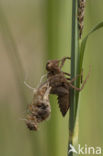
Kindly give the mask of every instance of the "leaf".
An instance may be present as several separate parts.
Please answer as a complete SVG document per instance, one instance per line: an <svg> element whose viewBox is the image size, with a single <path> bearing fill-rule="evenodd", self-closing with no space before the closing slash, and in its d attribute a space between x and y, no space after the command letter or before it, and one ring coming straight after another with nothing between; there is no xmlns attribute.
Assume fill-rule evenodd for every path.
<svg viewBox="0 0 103 156"><path fill-rule="evenodd" d="M78 58L78 62L77 67L78 65L77 70L77 74L80 74L82 72L82 68L84 53L85 49L88 37L94 32L99 29L103 27L103 22L100 22L100 23L96 25L96 26L91 29L91 30L85 37L80 44L80 52L79 50L80 54L79 56L81 57ZM78 105L79 94L77 91L76 94L76 108ZM79 89L80 85L80 76L77 81L76 87L77 86Z"/></svg>
<svg viewBox="0 0 103 156"><path fill-rule="evenodd" d="M80 68L82 68L82 66L84 54L85 49L88 37L94 32L99 29L103 27L103 22L98 23L94 28L91 29L91 30L82 41L81 43L80 54Z"/></svg>

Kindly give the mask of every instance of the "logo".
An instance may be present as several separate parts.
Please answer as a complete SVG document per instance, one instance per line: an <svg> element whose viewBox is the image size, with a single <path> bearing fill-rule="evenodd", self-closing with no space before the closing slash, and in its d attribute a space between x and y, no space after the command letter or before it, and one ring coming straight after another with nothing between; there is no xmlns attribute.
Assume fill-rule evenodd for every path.
<svg viewBox="0 0 103 156"><path fill-rule="evenodd" d="M83 147L79 144L78 143L78 147L76 150L75 147L71 144L70 143L70 148L68 152L71 153L71 152L77 154L84 154L82 155L86 154L90 154L99 155L103 152L102 151L101 147L99 147L87 146L87 145L86 143Z"/></svg>

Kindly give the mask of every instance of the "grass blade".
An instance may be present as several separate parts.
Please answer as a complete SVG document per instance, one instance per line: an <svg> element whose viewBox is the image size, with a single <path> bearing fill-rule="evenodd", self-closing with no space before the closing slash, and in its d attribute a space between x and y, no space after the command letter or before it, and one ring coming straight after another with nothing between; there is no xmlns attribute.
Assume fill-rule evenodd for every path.
<svg viewBox="0 0 103 156"><path fill-rule="evenodd" d="M82 66L84 54L85 49L88 37L94 32L99 29L103 27L103 22L101 22L98 24L93 28L91 30L82 41L81 43L80 52L80 68L82 68Z"/></svg>

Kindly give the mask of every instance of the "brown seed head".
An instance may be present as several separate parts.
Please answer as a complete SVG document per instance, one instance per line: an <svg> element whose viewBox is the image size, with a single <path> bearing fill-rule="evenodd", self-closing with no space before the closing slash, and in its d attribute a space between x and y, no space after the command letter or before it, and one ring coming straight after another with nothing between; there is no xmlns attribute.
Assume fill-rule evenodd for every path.
<svg viewBox="0 0 103 156"><path fill-rule="evenodd" d="M84 23L84 16L85 6L86 0L79 0L78 9L78 23L79 33L79 37L80 39L82 34Z"/></svg>

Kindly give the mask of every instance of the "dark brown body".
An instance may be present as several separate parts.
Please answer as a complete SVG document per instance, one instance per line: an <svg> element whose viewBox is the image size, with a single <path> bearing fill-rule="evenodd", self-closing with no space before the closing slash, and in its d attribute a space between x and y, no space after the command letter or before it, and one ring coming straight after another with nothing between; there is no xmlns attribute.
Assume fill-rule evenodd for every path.
<svg viewBox="0 0 103 156"><path fill-rule="evenodd" d="M70 106L69 103L69 85L68 80L65 75L66 73L62 72L61 69L66 59L71 59L67 57L66 57L61 60L51 60L47 62L46 68L48 72L47 76L49 83L49 84L51 87L52 88L50 93L52 94L56 94L58 97L58 101L61 112L64 117ZM70 75L70 74L66 74L68 75Z"/></svg>
<svg viewBox="0 0 103 156"><path fill-rule="evenodd" d="M52 75L50 79L49 77L49 81L50 85L52 88L50 93L52 94L56 94L58 96L58 100L59 106L63 116L65 116L65 115L69 108L70 107L69 102L69 86L67 81L66 78L65 78L63 73L62 72L59 74L57 74L53 76Z"/></svg>

